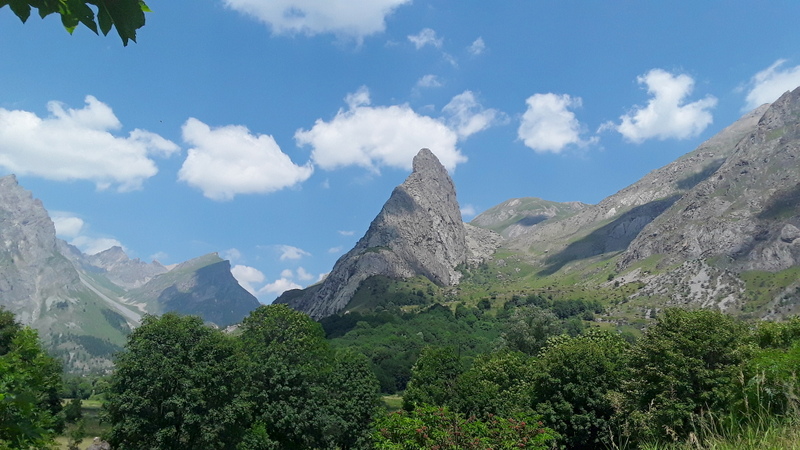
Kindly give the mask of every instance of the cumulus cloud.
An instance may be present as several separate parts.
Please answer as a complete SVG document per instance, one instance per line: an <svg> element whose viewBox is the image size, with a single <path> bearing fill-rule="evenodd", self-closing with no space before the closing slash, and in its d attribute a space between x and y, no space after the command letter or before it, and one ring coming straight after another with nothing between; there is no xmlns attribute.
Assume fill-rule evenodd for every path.
<svg viewBox="0 0 800 450"><path fill-rule="evenodd" d="M469 204L465 204L467 205L463 205L460 209L462 217L463 218L470 218L475 216L477 212L474 206Z"/></svg>
<svg viewBox="0 0 800 450"><path fill-rule="evenodd" d="M761 71L754 75L748 84L750 88L746 96L746 104L743 110L751 110L765 103L770 103L774 101L787 91L793 90L800 85L800 65L792 67L782 67L787 61L783 59L779 59L769 67Z"/></svg>
<svg viewBox="0 0 800 450"><path fill-rule="evenodd" d="M158 170L151 156L167 156L180 150L176 144L156 134L138 129L134 130L126 137L115 136L111 131L120 129L122 125L109 106L88 95L83 109L71 109L56 101L46 104L50 115L42 119L29 111L0 109L0 166L19 175L30 175L58 181L83 180L93 181L100 190L116 185L119 192L140 189L144 180L155 175Z"/></svg>
<svg viewBox="0 0 800 450"><path fill-rule="evenodd" d="M464 139L497 123L504 120L504 115L496 109L486 109L477 101L473 92L467 91L455 96L442 110L449 117L447 121L450 128L456 131L460 139Z"/></svg>
<svg viewBox="0 0 800 450"><path fill-rule="evenodd" d="M458 134L441 121L430 117L418 114L407 105L371 106L368 89L362 88L357 92L346 97L348 109L339 111L329 123L319 118L310 130L299 130L294 134L297 145L313 147L311 158L317 166L326 170L355 165L376 172L384 166L409 170L414 157L421 148L430 148L445 167L452 171L457 165L467 160L457 147Z"/></svg>
<svg viewBox="0 0 800 450"><path fill-rule="evenodd" d="M435 75L431 74L427 74L422 77L417 81L416 86L420 88L431 88L440 87L443 85L439 78Z"/></svg>
<svg viewBox="0 0 800 450"><path fill-rule="evenodd" d="M241 265L234 265L231 269L231 273L243 288L255 296L257 295L258 291L253 284L260 284L264 282L265 278L264 274L257 269L249 266Z"/></svg>
<svg viewBox="0 0 800 450"><path fill-rule="evenodd" d="M300 259L305 256L311 256L311 254L299 248L293 246L287 245L280 245L278 247L280 254L281 252L280 259L281 261L288 260L296 260Z"/></svg>
<svg viewBox="0 0 800 450"><path fill-rule="evenodd" d="M674 75L661 69L652 69L647 74L637 77L638 83L646 85L651 98L646 106L633 108L629 113L620 117L621 123L617 125L612 123L604 124L601 129L613 129L621 133L626 140L635 143L640 143L648 139L655 138L662 140L673 138L684 139L696 136L712 123L713 118L710 110L717 105L717 99L710 95L700 100L690 103L685 103L686 99L692 92L695 80L685 74Z"/></svg>
<svg viewBox="0 0 800 450"><path fill-rule="evenodd" d="M189 118L182 128L184 142L192 145L178 175L178 179L201 190L204 196L214 200L232 200L236 194L269 193L301 183L311 176L313 169L310 163L303 166L294 165L288 155L284 154L272 136L252 134L246 127L230 125L213 129L204 123L194 118Z"/></svg>
<svg viewBox="0 0 800 450"><path fill-rule="evenodd" d="M355 233L355 231L349 230L339 230L338 233L343 236L353 236Z"/></svg>
<svg viewBox="0 0 800 450"><path fill-rule="evenodd" d="M583 128L570 108L579 108L582 104L581 98L562 94L546 93L533 95L526 99L527 109L523 115L518 130L518 136L524 143L528 147L539 153L551 152L559 153L570 145L584 146L595 142L596 138L585 140L581 138Z"/></svg>
<svg viewBox="0 0 800 450"><path fill-rule="evenodd" d="M86 254L93 255L115 246L125 249L121 242L112 237L104 236L100 236L92 232L84 220L69 212L61 211L51 211L50 215L55 226L57 236L63 238Z"/></svg>
<svg viewBox="0 0 800 450"><path fill-rule="evenodd" d="M409 35L407 39L415 45L416 49L420 49L424 47L429 45L434 47L438 49L442 47L444 39L437 37L435 30L429 28L425 28L415 35Z"/></svg>
<svg viewBox="0 0 800 450"><path fill-rule="evenodd" d="M386 17L390 15L400 6L411 3L411 0L235 0L223 0L226 6L258 20L268 25L274 34L298 34L313 35L323 33L333 33L338 35L347 36L360 40L369 35L384 31Z"/></svg>
<svg viewBox="0 0 800 450"><path fill-rule="evenodd" d="M328 249L328 253L334 254L342 252L343 248L342 246L336 246L338 247L333 247Z"/></svg>
<svg viewBox="0 0 800 450"><path fill-rule="evenodd" d="M467 49L469 53L475 56L482 54L486 50L486 46L484 41L482 37L478 37Z"/></svg>
<svg viewBox="0 0 800 450"><path fill-rule="evenodd" d="M64 238L75 238L80 234L84 227L84 220L69 213L56 211L52 211L50 215L55 227L57 236Z"/></svg>
<svg viewBox="0 0 800 450"><path fill-rule="evenodd" d="M300 289L303 287L291 280L286 278L281 278L273 282L267 284L257 291L259 295L264 294L272 294L278 296L284 292L288 290L295 289Z"/></svg>
<svg viewBox="0 0 800 450"><path fill-rule="evenodd" d="M166 260L169 256L168 254L162 251L160 251L150 255L149 259L152 261L157 261L161 262Z"/></svg>
<svg viewBox="0 0 800 450"><path fill-rule="evenodd" d="M298 279L302 281L307 281L311 280L315 278L315 276L308 272L302 267L298 267L296 270L296 274Z"/></svg>
<svg viewBox="0 0 800 450"><path fill-rule="evenodd" d="M234 262L232 261L237 261L241 259L242 255L240 251L239 250L235 248L231 248L222 252L222 258Z"/></svg>
<svg viewBox="0 0 800 450"><path fill-rule="evenodd" d="M93 237L84 235L80 235L71 240L69 243L80 249L84 253L90 255L96 254L115 246L119 247L125 250L125 247L117 239L106 237Z"/></svg>

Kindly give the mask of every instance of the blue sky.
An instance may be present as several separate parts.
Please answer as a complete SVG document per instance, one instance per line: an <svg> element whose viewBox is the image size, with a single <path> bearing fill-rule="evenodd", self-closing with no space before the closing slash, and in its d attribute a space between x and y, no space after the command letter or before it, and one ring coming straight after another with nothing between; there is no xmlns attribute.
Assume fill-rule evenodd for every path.
<svg viewBox="0 0 800 450"><path fill-rule="evenodd" d="M392 191L408 175L412 157L422 146L431 148L453 175L465 220L507 199L526 196L595 203L689 151L751 109L800 84L800 3L792 1L752 2L531 1L345 0L197 0L191 3L151 0L147 23L137 41L124 48L117 36L99 37L82 27L68 36L56 17L32 18L24 25L5 7L0 13L0 174L15 173L52 214L61 237L90 253L121 244L130 256L172 264L215 251L232 262L237 279L266 303L286 288L310 285L361 237Z"/></svg>

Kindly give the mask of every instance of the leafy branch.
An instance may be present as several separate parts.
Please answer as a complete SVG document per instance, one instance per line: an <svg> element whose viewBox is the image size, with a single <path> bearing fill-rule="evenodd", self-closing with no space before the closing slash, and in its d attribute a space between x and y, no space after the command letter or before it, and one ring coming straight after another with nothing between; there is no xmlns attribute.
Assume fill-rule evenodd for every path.
<svg viewBox="0 0 800 450"><path fill-rule="evenodd" d="M145 12L152 12L143 0L0 0L0 8L8 5L14 14L24 23L29 19L32 9L36 9L41 18L56 13L60 15L63 26L71 34L80 23L98 34L107 35L112 28L116 29L125 47L129 40L136 42L136 31L145 25Z"/></svg>

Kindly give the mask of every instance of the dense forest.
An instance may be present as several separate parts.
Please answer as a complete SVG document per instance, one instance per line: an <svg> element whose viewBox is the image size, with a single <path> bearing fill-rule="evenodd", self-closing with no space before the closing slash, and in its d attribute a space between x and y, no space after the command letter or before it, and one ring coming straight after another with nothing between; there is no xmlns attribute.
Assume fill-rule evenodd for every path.
<svg viewBox="0 0 800 450"><path fill-rule="evenodd" d="M419 312L402 314L391 311L338 315L318 323L282 305L260 306L231 334L206 325L197 317L175 315L146 316L117 358L115 371L109 378L90 381L68 376L63 382L58 364L43 351L34 331L17 323L8 311L0 316L0 448L44 448L79 414L80 398L102 390L108 439L113 449L296 449L309 448L340 449L663 448L693 441L693 448L705 448L714 439L735 440L764 432L763 428L797 430L797 367L800 362L800 319L752 324L715 311L667 309L638 337L586 325L601 306L585 301L559 301L535 295L514 299L496 311L484 305L451 309L438 305L425 306ZM394 410L381 401L381 392L402 394L402 405ZM79 400L62 403L67 396Z"/></svg>

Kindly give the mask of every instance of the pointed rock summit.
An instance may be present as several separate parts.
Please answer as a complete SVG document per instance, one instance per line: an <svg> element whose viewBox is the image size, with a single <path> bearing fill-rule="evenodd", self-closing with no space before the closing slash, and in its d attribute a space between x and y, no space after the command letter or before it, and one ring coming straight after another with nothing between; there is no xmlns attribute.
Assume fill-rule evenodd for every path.
<svg viewBox="0 0 800 450"><path fill-rule="evenodd" d="M319 284L303 290L288 291L275 302L285 303L316 318L328 316L344 309L361 283L369 277L377 275L403 279L421 275L442 286L457 284L461 274L454 269L458 265L467 262L469 254L466 232L462 219L454 185L445 168L430 150L424 148L414 157L412 173L400 186L396 187L388 200L365 234L353 249L339 259L326 279Z"/></svg>

